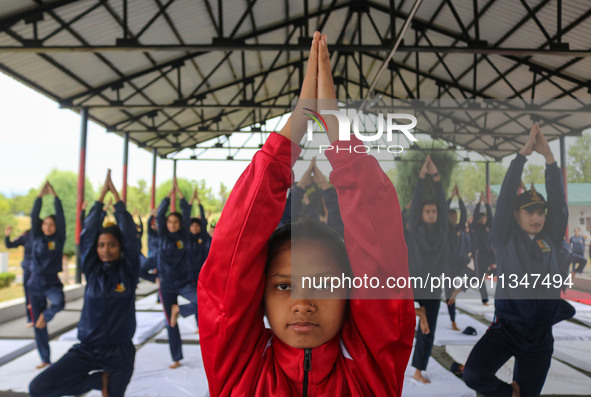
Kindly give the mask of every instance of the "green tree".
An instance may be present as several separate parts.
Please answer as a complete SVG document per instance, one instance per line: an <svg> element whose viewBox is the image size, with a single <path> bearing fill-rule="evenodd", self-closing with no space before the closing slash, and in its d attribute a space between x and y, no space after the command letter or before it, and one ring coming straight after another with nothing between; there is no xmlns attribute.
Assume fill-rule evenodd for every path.
<svg viewBox="0 0 591 397"><path fill-rule="evenodd" d="M66 223L66 243L64 249L64 254L72 256L75 252L75 233L76 215L77 187L78 175L70 171L62 171L55 169L50 172L46 178L53 186L63 205ZM43 205L41 213L41 219L55 212L54 207L54 200L52 195L47 195L43 197ZM85 199L88 201L92 200L94 193L91 183L86 178L85 185ZM38 195L39 190L35 191Z"/></svg>
<svg viewBox="0 0 591 397"><path fill-rule="evenodd" d="M149 213L150 197L150 192L146 181L142 179L138 181L137 186L128 186L127 197L127 201L126 205L128 209L132 212L137 209L137 210L140 215L144 215Z"/></svg>
<svg viewBox="0 0 591 397"><path fill-rule="evenodd" d="M452 185L457 183L461 195L466 202L472 201L476 198L477 194L486 190L486 163L464 163L456 168L452 177ZM506 170L501 163L491 162L489 163L490 175L490 182L492 185L501 184L506 173Z"/></svg>
<svg viewBox="0 0 591 397"><path fill-rule="evenodd" d="M38 190L31 188L26 195L17 195L13 197L12 204L13 202L12 209L12 213L17 214L21 214L28 215L30 212L36 198L38 194Z"/></svg>
<svg viewBox="0 0 591 397"><path fill-rule="evenodd" d="M398 195L401 207L404 207L410 201L419 176L420 170L427 154L431 154L432 159L438 169L445 192L451 189L451 179L453 171L456 166L454 151L448 150L435 150L431 152L429 148L433 147L439 149L446 147L438 142L426 141L420 143L419 147L423 148L423 150L414 150L404 152L401 156L402 161L398 163L396 168L397 182L395 185ZM427 178L426 193L425 199L434 199L434 192L432 178Z"/></svg>
<svg viewBox="0 0 591 397"><path fill-rule="evenodd" d="M205 180L191 181L185 178L177 178L179 186L184 197L188 200L191 198L194 188L198 189L199 197L206 213L213 213L221 211L221 204L220 200L216 198L211 187L207 187ZM156 206L158 206L164 197L169 193L172 188L172 178L159 185L156 190ZM192 212L193 216L198 216L198 210L195 204Z"/></svg>
<svg viewBox="0 0 591 397"><path fill-rule="evenodd" d="M230 192L230 191L226 185L222 182L220 184L219 194L220 198L220 204L221 208L223 208L229 196Z"/></svg>
<svg viewBox="0 0 591 397"><path fill-rule="evenodd" d="M523 174L523 179L525 184L528 185L532 183L544 183L545 179L545 166L529 163L525 168Z"/></svg>
<svg viewBox="0 0 591 397"><path fill-rule="evenodd" d="M0 193L0 234L1 232L3 237L4 233L4 228L8 225L15 226L15 220L11 210L12 205L13 207L12 199L6 197Z"/></svg>
<svg viewBox="0 0 591 397"><path fill-rule="evenodd" d="M588 130L581 135L576 141L568 150L568 162L567 166L568 176L568 181L575 183L587 183L591 182L591 132Z"/></svg>

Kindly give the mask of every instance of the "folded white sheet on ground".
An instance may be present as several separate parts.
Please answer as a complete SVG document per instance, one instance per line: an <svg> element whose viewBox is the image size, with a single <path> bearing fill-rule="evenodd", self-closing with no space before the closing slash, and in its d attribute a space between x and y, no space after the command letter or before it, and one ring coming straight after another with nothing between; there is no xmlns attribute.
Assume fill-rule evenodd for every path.
<svg viewBox="0 0 591 397"><path fill-rule="evenodd" d="M7 340L0 340L0 366L1 366L30 351L35 349L35 341L30 339L11 339Z"/></svg>
<svg viewBox="0 0 591 397"><path fill-rule="evenodd" d="M185 318L179 317L177 321L181 337L182 342L189 343L199 343L199 335L195 333L197 330L196 320L194 314ZM168 343L168 333L166 329L163 329L156 337L156 341L159 342Z"/></svg>
<svg viewBox="0 0 591 397"><path fill-rule="evenodd" d="M553 336L555 341L562 341L575 340L586 341L591 340L591 329L585 326L582 326L566 320L558 323L553 326ZM484 316L488 321L492 321L494 317L492 313L488 313Z"/></svg>
<svg viewBox="0 0 591 397"><path fill-rule="evenodd" d="M149 295L140 299L136 300L135 307L137 311L157 311L162 312L163 308L161 303L158 302L158 292Z"/></svg>
<svg viewBox="0 0 591 397"><path fill-rule="evenodd" d="M183 346L184 357L179 368L172 370L167 367L171 364L170 354L167 345L149 343L140 348L136 353L134 373L125 393L125 397L158 397L208 396L208 385L201 356L200 347L195 345ZM102 393L93 390L87 397L100 397Z"/></svg>
<svg viewBox="0 0 591 397"><path fill-rule="evenodd" d="M422 373L432 382L428 384L424 384L413 379L412 376L416 369L411 365L412 358L406 369L402 395L404 397L476 397L476 393L467 387L462 380L459 379L448 370L432 358L429 359L427 370Z"/></svg>
<svg viewBox="0 0 591 397"><path fill-rule="evenodd" d="M554 357L564 362L588 372L591 372L591 341L559 341L554 344L553 358Z"/></svg>
<svg viewBox="0 0 591 397"><path fill-rule="evenodd" d="M591 389L591 379L578 371L552 358L551 366L546 381L542 390L542 395L581 395L588 396ZM464 364L473 346L464 346L456 345L454 346L446 346L446 352L457 362ZM498 378L508 383L513 380L513 376L514 358L511 358L496 374Z"/></svg>
<svg viewBox="0 0 591 397"><path fill-rule="evenodd" d="M591 305L585 304L580 302L569 300L567 300L568 303L576 309L577 313L583 313L581 312L591 313Z"/></svg>
<svg viewBox="0 0 591 397"><path fill-rule="evenodd" d="M456 301L456 307L469 313L475 315L483 315L487 313L494 313L494 305L491 301L488 306L483 305L481 299L462 299L458 298Z"/></svg>
<svg viewBox="0 0 591 397"><path fill-rule="evenodd" d="M135 345L138 345L143 343L158 332L165 326L165 319L163 313L147 312L136 312L136 330L132 340ZM78 330L76 328L60 336L59 341L65 341L78 342Z"/></svg>
<svg viewBox="0 0 591 397"><path fill-rule="evenodd" d="M591 327L591 312L577 312L573 318L579 321L589 327Z"/></svg>
<svg viewBox="0 0 591 397"><path fill-rule="evenodd" d="M36 349L0 367L0 392L7 392L9 391L21 393L28 393L28 387L31 380L44 370L38 370L34 368L42 362ZM59 360L70 348L74 343L72 342L66 342L50 341L51 359L52 362Z"/></svg>
<svg viewBox="0 0 591 397"><path fill-rule="evenodd" d="M456 331L451 328L451 322L449 316L446 314L441 314L438 316L434 342L435 346L443 346L451 344L462 345L474 345L486 331L488 327L481 322L465 314L457 313L456 316L456 323L460 331ZM477 331L477 335L467 335L462 332L469 326L473 327Z"/></svg>

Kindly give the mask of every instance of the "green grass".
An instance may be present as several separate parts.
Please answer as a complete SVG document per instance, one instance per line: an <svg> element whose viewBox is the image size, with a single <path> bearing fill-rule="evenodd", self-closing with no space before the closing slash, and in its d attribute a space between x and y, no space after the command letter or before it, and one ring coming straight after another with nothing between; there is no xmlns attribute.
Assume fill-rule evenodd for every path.
<svg viewBox="0 0 591 397"><path fill-rule="evenodd" d="M19 298L24 296L24 292L22 284L18 284L13 283L11 286L4 288L0 289L0 302L4 302L5 301L14 299Z"/></svg>

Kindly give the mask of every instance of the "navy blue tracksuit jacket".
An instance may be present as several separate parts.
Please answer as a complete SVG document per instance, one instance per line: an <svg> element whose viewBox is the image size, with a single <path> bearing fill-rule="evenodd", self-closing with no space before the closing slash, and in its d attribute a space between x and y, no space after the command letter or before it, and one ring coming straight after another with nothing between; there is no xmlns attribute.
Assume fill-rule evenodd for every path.
<svg viewBox="0 0 591 397"><path fill-rule="evenodd" d="M199 233L195 234L189 232L188 250L190 262L190 278L192 282L197 282L200 271L209 253L211 238L207 232L207 221L203 206L199 203L200 217L200 224L201 230Z"/></svg>
<svg viewBox="0 0 591 397"><path fill-rule="evenodd" d="M514 205L526 158L519 153L511 164L503 183L497 203L497 208L492 227L491 237L495 252L499 275L505 275L505 282L512 273L520 280L527 274L541 274L542 278L549 274L550 280L554 274L565 275L568 269L559 267L559 256L568 220L568 209L564 193L562 175L556 163L546 165L545 178L548 209L543 230L532 239L517 223L514 217ZM541 286L534 288L507 288L502 289L497 286L495 301L495 314L497 318L510 321L534 332L542 328L546 329L556 323L574 315L574 309L560 298L560 288L548 288Z"/></svg>
<svg viewBox="0 0 591 397"><path fill-rule="evenodd" d="M474 210L474 219L472 224L471 237L473 256L475 259L479 274L486 272L490 266L496 262L495 255L492 247L490 234L493 220L492 210L489 204L485 203L487 218L487 222L484 224L479 224L478 219L481 209L481 204L479 201Z"/></svg>
<svg viewBox="0 0 591 397"><path fill-rule="evenodd" d="M56 197L54 201L55 211L56 232L50 236L45 236L41 229L41 220L39 216L42 204L42 199L38 198L35 200L31 215L32 229L31 227L32 239L32 245L31 268L32 276L30 282L37 284L51 285L60 283L58 273L62 271L62 260L63 250L66 238L66 227L63 209L60 199Z"/></svg>
<svg viewBox="0 0 591 397"><path fill-rule="evenodd" d="M115 204L115 217L122 235L121 248L122 255L120 260L106 264L100 260L97 253L97 241L105 214L102 202L96 202L86 219L83 231L80 237L80 248L82 269L88 282L85 291L84 305L78 327L78 338L84 344L112 345L130 342L136 329L135 308L135 289L138 282L139 272L139 261L140 251L136 226L131 216L127 211L122 201Z"/></svg>
<svg viewBox="0 0 591 397"><path fill-rule="evenodd" d="M189 230L190 214L191 209L189 203L184 199L179 200L182 213L182 221L179 231L172 233L168 231L166 214L170 204L170 198L164 198L157 212L157 219L159 239L158 256L157 264L158 272L158 276L162 288L171 288L175 289L183 285L190 280L189 274L190 268L190 260L188 254L190 234Z"/></svg>

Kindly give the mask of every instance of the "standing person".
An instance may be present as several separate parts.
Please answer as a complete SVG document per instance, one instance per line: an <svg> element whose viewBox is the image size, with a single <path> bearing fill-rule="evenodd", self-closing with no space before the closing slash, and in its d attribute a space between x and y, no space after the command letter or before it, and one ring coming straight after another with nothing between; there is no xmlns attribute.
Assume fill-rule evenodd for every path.
<svg viewBox="0 0 591 397"><path fill-rule="evenodd" d="M352 135L350 141L339 141L337 128L330 120L327 134L332 145L342 150L327 152L333 168L330 178L339 195L339 203L345 227L345 243L335 231L318 222L305 221L288 225L274 232L284 210L286 193L291 183L292 166L300 150L298 144L307 130L301 117L302 99L327 98L336 104L326 38L315 32L298 108L279 133L272 133L235 185L217 225L209 257L199 277L200 329L203 360L211 395L277 396L400 396L407 362L411 351L414 322L412 299L357 299L365 290L349 299L343 289L331 293L326 289L311 290L319 299L301 296L297 265L305 264L304 274L367 272L389 272L401 277L409 277L400 210L394 187L373 156L349 150L362 142ZM266 329L264 323L265 311L272 329ZM411 298L401 290L397 296Z"/></svg>
<svg viewBox="0 0 591 397"><path fill-rule="evenodd" d="M36 369L40 369L50 365L50 351L47 325L59 311L63 310L64 303L63 285L57 274L62 271L62 260L63 250L66 238L66 224L62 204L51 184L46 182L40 192L34 204L31 215L32 250L31 263L31 275L27 287L29 294L32 320L35 325L35 340L42 362ZM42 205L42 197L47 194L54 195L54 202L55 214L48 216L41 222L39 217ZM50 305L46 304L49 299Z"/></svg>
<svg viewBox="0 0 591 397"><path fill-rule="evenodd" d="M568 269L560 269L559 258L568 220L568 211L563 188L562 174L555 161L546 139L540 130L538 124L534 122L527 141L511 163L501 188L491 234L497 260L499 276L508 280L515 275L519 281L534 274L553 279L555 275L566 276ZM560 285L514 288L497 286L495 298L495 317L493 323L472 350L465 365L463 376L467 385L485 396L540 396L550 365L553 348L552 325L574 315L574 308L560 298ZM534 151L543 155L546 161L545 181L548 200L533 190L517 194L526 158ZM507 384L496 377L497 370L513 355L515 359L512 384Z"/></svg>
<svg viewBox="0 0 591 397"><path fill-rule="evenodd" d="M138 280L139 268L139 249L136 226L112 182L109 170L99 198L86 218L80 241L81 266L87 281L84 296L84 303L78 328L78 338L80 342L72 347L62 358L36 377L29 386L30 395L34 397L41 396L45 397L83 394L93 389L102 390L104 396L114 397L123 396L132 374L134 366L135 350L132 340L136 327L135 308L135 291ZM104 196L110 191L114 195L116 203L114 216L117 222L116 226L101 227L105 216L103 209Z"/></svg>
<svg viewBox="0 0 591 397"><path fill-rule="evenodd" d="M163 200L158 210L156 220L158 227L159 243L157 264L158 268L157 273L159 281L159 294L167 321L166 325L170 350L173 361L169 368L174 369L180 366L180 361L183 357L182 350L182 344L177 319L179 314L186 317L192 314L197 315L197 296L195 286L191 281L190 272L190 259L188 254L189 240L189 224L191 208L189 204L183 196L175 178L171 191ZM173 194L179 194L182 215L177 212L173 212L166 216L170 205L170 199ZM182 296L189 300L189 304L179 306L177 302L178 296Z"/></svg>
<svg viewBox="0 0 591 397"><path fill-rule="evenodd" d="M21 266L23 273L23 285L25 301L25 308L27 321L26 326L28 329L34 326L29 308L30 303L27 285L31 275L32 237L31 230L27 230L14 241L10 241L10 236L12 232L12 226L8 225L5 229L5 246L9 249L16 248L20 246L24 246L24 254Z"/></svg>
<svg viewBox="0 0 591 397"><path fill-rule="evenodd" d="M587 260L584 253L585 249L585 236L580 235L580 227L576 227L574 230L574 235L571 237L569 242L571 247L570 262L572 266L571 275L571 279L574 280L576 272L577 273L581 274L587 262Z"/></svg>
<svg viewBox="0 0 591 397"><path fill-rule="evenodd" d="M424 277L430 274L440 274L444 272L448 255L448 246L447 235L449 230L448 207L439 174L436 166L428 154L420 171L419 179L413 195L410 212L409 247L409 263L412 276ZM441 288L415 290L415 299L419 306L416 312L419 317L419 323L416 338L415 349L411 365L416 368L413 378L423 383L431 383L428 379L423 376L422 371L426 370L433 346L434 336L441 299ZM425 177L430 175L435 183L435 201L429 201L425 199L424 194Z"/></svg>
<svg viewBox="0 0 591 397"><path fill-rule="evenodd" d="M200 201L197 189L195 189L190 203L190 207L196 201L199 208L200 218L191 218L189 230L190 235L189 238L188 252L191 265L190 274L190 278L196 287L199 274L203 265L205 262L209 253L211 238L207 232L207 217L206 219L204 208Z"/></svg>
<svg viewBox="0 0 591 397"><path fill-rule="evenodd" d="M448 199L449 219L448 244L449 246L448 251L449 257L448 257L446 274L452 277L461 276L465 273L466 266L469 262L469 258L468 254L469 250L465 236L465 231L467 219L467 212L463 201L461 198L457 184L453 188L452 196ZM455 319L456 315L455 296L453 289L446 286L445 290L447 307L453 330L459 331ZM450 208L453 197L457 197L460 211L460 218L458 223L457 211Z"/></svg>
<svg viewBox="0 0 591 397"><path fill-rule="evenodd" d="M493 219L491 205L484 200L484 193L482 193L479 201L474 210L474 221L472 224L472 234L471 239L476 271L480 277L484 274L489 272L495 275L496 267L496 260L491 241L490 235ZM483 304L488 306L488 295L482 296Z"/></svg>

